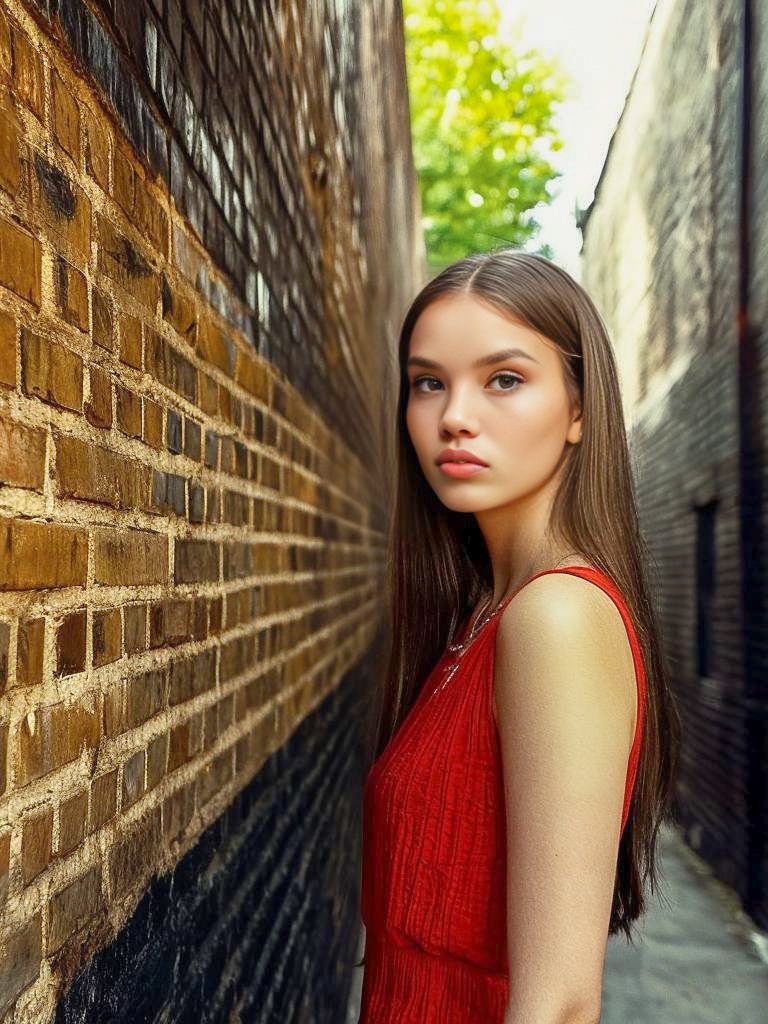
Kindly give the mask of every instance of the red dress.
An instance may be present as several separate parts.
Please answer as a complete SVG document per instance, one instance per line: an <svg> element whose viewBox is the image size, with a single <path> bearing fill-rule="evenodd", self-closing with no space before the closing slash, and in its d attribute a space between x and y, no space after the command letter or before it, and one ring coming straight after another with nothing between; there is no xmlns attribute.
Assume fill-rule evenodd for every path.
<svg viewBox="0 0 768 1024"><path fill-rule="evenodd" d="M366 930L366 953L359 1024L502 1024L508 997L505 903L505 805L499 741L492 709L495 628L501 617L498 613L477 633L445 687L439 686L448 652L438 661L401 726L369 771L364 788L361 913ZM645 679L640 649L627 607L613 582L604 573L585 567L570 567L537 573L564 572L579 575L600 587L613 598L624 620L633 653L638 694L637 724L628 762L621 826L626 825L643 730Z"/></svg>

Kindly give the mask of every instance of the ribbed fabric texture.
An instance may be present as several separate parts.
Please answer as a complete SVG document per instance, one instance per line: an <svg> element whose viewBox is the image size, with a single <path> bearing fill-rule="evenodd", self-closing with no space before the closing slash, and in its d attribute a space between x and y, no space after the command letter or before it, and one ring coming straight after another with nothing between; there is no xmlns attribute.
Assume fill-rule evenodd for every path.
<svg viewBox="0 0 768 1024"><path fill-rule="evenodd" d="M502 1024L509 992L505 908L505 804L500 746L492 706L496 625L501 617L499 613L478 631L446 686L439 686L449 657L447 651L430 674L409 714L370 770L364 787L361 913L366 930L366 957L359 1024ZM610 594L622 615L633 652L638 693L637 725L628 761L621 829L626 825L644 727L645 677L641 653L629 612L613 581L603 573L583 566L542 571L523 584L552 571L580 575Z"/></svg>

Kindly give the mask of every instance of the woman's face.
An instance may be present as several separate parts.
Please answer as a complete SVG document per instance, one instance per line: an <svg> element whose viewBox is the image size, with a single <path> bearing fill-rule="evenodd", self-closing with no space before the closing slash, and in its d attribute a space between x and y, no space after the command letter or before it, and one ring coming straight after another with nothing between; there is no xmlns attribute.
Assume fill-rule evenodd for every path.
<svg viewBox="0 0 768 1024"><path fill-rule="evenodd" d="M412 332L406 371L409 383L406 417L408 431L424 475L444 505L457 512L477 512L509 504L532 495L550 481L561 460L566 442L577 443L582 437L578 409L571 409L561 362L555 343L466 293L445 295L430 304L420 315ZM462 449L483 460L484 468L437 463L445 449Z"/></svg>

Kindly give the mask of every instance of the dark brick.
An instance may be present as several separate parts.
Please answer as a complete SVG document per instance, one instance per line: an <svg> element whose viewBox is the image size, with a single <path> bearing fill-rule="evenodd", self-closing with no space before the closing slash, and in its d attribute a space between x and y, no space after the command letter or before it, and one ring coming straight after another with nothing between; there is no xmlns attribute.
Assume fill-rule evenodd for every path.
<svg viewBox="0 0 768 1024"><path fill-rule="evenodd" d="M123 610L125 642L125 654L132 654L146 650L146 634L147 608L146 604L124 606Z"/></svg>
<svg viewBox="0 0 768 1024"><path fill-rule="evenodd" d="M41 916L39 912L22 924L16 926L8 936L0 963L0 1014L5 1014L24 990L37 979L40 971L42 942Z"/></svg>
<svg viewBox="0 0 768 1024"><path fill-rule="evenodd" d="M23 882L26 886L49 865L52 853L53 813L52 807L48 807L41 813L36 813L28 816L23 820L21 860Z"/></svg>
<svg viewBox="0 0 768 1024"><path fill-rule="evenodd" d="M173 646L194 638L193 602L183 600L166 600L153 605L150 612L150 647L154 649L161 646Z"/></svg>
<svg viewBox="0 0 768 1024"><path fill-rule="evenodd" d="M213 431L207 430L205 436L205 465L210 468L217 469L218 449L218 435Z"/></svg>
<svg viewBox="0 0 768 1024"><path fill-rule="evenodd" d="M174 577L176 583L217 581L219 577L219 545L216 541L177 539L175 543L175 556Z"/></svg>
<svg viewBox="0 0 768 1024"><path fill-rule="evenodd" d="M85 670L86 641L86 611L84 609L66 616L58 628L56 641L57 661L56 675L61 676L70 675Z"/></svg>
<svg viewBox="0 0 768 1024"><path fill-rule="evenodd" d="M184 443L186 455L199 462L201 455L201 425L196 421L186 416L184 430Z"/></svg>
<svg viewBox="0 0 768 1024"><path fill-rule="evenodd" d="M101 347L111 352L114 350L114 337L112 311L112 299L93 286L92 291L92 331L93 341Z"/></svg>
<svg viewBox="0 0 768 1024"><path fill-rule="evenodd" d="M86 833L88 805L88 792L84 790L76 795L63 801L60 806L60 828L58 854L62 856L73 851L84 840Z"/></svg>
<svg viewBox="0 0 768 1024"><path fill-rule="evenodd" d="M143 440L149 445L156 450L161 450L163 446L163 409L161 405L146 397L143 399L144 415Z"/></svg>
<svg viewBox="0 0 768 1024"><path fill-rule="evenodd" d="M89 328L89 314L87 284L86 279L83 273L65 261L61 256L57 255L54 261L54 276L57 307L62 318L82 331L87 332Z"/></svg>
<svg viewBox="0 0 768 1024"><path fill-rule="evenodd" d="M147 790L151 789L159 783L165 777L168 748L168 733L162 733L151 741L147 749Z"/></svg>
<svg viewBox="0 0 768 1024"><path fill-rule="evenodd" d="M123 774L122 807L126 808L130 806L143 795L144 789L145 761L145 750L139 750L124 765Z"/></svg>
<svg viewBox="0 0 768 1024"><path fill-rule="evenodd" d="M172 409L168 409L167 414L167 444L168 450L175 454L181 453L182 449L182 419L179 413Z"/></svg>
<svg viewBox="0 0 768 1024"><path fill-rule="evenodd" d="M99 828L116 815L117 803L117 768L96 778L91 782L90 791L90 805L88 825L89 834Z"/></svg>
<svg viewBox="0 0 768 1024"><path fill-rule="evenodd" d="M122 633L121 616L119 607L103 611L94 611L93 616L92 636L93 658L93 663L96 668L121 658Z"/></svg>
<svg viewBox="0 0 768 1024"><path fill-rule="evenodd" d="M121 432L130 437L141 439L142 435L142 411L141 396L117 383L115 387L116 403L116 415L117 425Z"/></svg>
<svg viewBox="0 0 768 1024"><path fill-rule="evenodd" d="M41 617L31 620L27 620L19 622L17 640L16 681L17 686L33 685L42 682L44 646L44 635L45 619Z"/></svg>
<svg viewBox="0 0 768 1024"><path fill-rule="evenodd" d="M197 484L190 484L189 489L189 522L198 524L204 522L204 488Z"/></svg>
<svg viewBox="0 0 768 1024"><path fill-rule="evenodd" d="M90 383L90 398L84 408L85 417L90 424L98 428L109 429L112 424L112 393L111 378L109 372L92 364L89 369Z"/></svg>
<svg viewBox="0 0 768 1024"><path fill-rule="evenodd" d="M161 818L161 807L150 809L139 824L126 836L121 838L110 850L110 876L114 895L118 898L139 887L143 879L153 872L160 854L162 841Z"/></svg>
<svg viewBox="0 0 768 1024"><path fill-rule="evenodd" d="M47 950L49 954L61 948L69 937L84 928L99 912L102 905L101 865L96 865L80 877L52 896L48 908L48 937Z"/></svg>

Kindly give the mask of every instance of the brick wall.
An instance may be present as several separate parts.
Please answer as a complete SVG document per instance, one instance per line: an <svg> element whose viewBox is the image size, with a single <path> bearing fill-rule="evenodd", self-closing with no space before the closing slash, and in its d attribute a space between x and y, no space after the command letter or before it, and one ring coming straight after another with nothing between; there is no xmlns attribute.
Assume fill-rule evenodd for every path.
<svg viewBox="0 0 768 1024"><path fill-rule="evenodd" d="M396 324L424 271L416 182L411 161L400 3L130 0L0 0L0 1021L181 1019L315 1022L340 1020L356 941L360 725L377 662L386 485L379 472Z"/></svg>
<svg viewBox="0 0 768 1024"><path fill-rule="evenodd" d="M734 886L754 919L768 927L765 791L766 673L765 552L758 540L765 506L758 483L765 474L764 433L766 343L750 333L765 323L760 284L768 269L764 238L767 209L760 145L768 130L765 96L751 95L768 66L765 24L753 37L763 41L750 72L744 50L752 44L745 16L751 6L739 0L707 5L690 0L660 0L652 18L645 48L584 226L584 283L598 301L615 342L631 435L643 524L653 552L655 581L668 656L684 724L683 764L678 796L679 816L687 841L711 863L718 877ZM745 178L745 118L753 120L753 171ZM750 261L745 257L746 233L754 233Z"/></svg>

